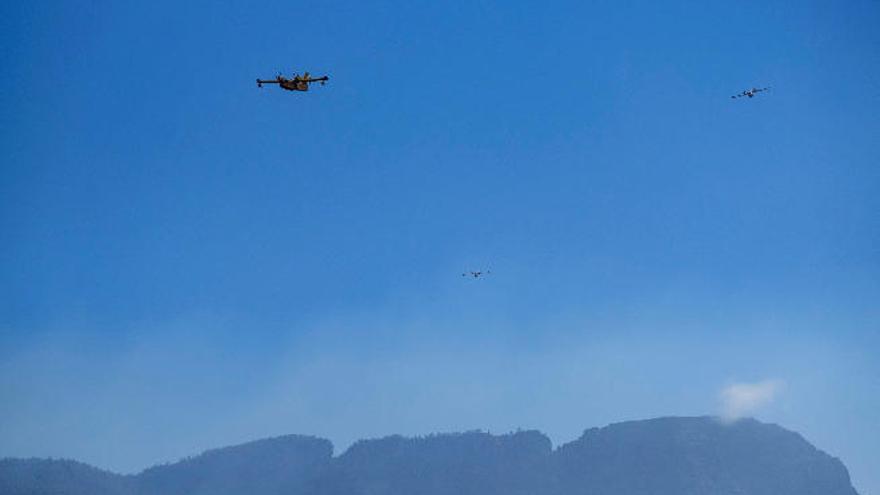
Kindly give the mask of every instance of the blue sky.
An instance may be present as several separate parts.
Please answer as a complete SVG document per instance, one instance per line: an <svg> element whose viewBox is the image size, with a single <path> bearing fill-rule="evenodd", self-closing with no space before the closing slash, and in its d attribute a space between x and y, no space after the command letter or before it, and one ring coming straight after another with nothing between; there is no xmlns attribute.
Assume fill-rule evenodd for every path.
<svg viewBox="0 0 880 495"><path fill-rule="evenodd" d="M756 416L794 429L847 464L862 495L880 494L880 477L872 468L880 452L880 253L880 119L880 3L868 0L837 2L287 2L159 2L3 2L0 10L0 232L0 456L68 456L125 473L227 443L292 432L331 437L339 450L358 437L445 430L539 428L564 443L592 425L662 415L717 414L719 392L732 383L778 380L785 386ZM280 70L330 74L330 83L303 95L256 87L253 80ZM773 85L772 91L750 100L728 97L753 85ZM462 280L462 270L491 268L490 278Z"/></svg>

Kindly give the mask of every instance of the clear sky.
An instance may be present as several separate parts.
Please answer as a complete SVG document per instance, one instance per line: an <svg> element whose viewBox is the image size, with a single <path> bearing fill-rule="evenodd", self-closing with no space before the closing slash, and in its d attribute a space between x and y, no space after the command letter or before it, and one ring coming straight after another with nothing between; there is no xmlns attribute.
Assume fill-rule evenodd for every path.
<svg viewBox="0 0 880 495"><path fill-rule="evenodd" d="M725 386L762 382L780 385L755 416L794 429L847 464L862 495L880 495L880 216L880 4L875 0L723 2L708 1L236 2L24 2L0 2L0 447L0 455L70 457L125 473L217 446L278 434L305 433L329 437L341 451L355 438L468 429L541 428L558 444L576 438L586 427L653 416L717 414ZM330 84L300 95L254 84L280 70L329 74ZM729 99L742 89L773 85L755 99ZM481 280L462 279L462 270L491 268Z"/></svg>

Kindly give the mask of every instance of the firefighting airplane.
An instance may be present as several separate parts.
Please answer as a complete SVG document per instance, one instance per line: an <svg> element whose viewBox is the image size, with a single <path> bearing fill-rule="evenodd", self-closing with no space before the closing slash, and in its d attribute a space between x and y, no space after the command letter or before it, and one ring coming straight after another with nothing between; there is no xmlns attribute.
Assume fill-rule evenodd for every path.
<svg viewBox="0 0 880 495"><path fill-rule="evenodd" d="M464 273L462 273L462 277L466 277L470 276L474 278L475 279L482 277L480 276L491 274L491 271L487 270L485 272L481 271L472 271Z"/></svg>
<svg viewBox="0 0 880 495"><path fill-rule="evenodd" d="M329 78L326 76L312 78L308 72L306 72L301 76L294 73L294 77L290 79L285 77L279 73L274 80L265 80L257 79L257 83L258 87L262 88L263 84L277 84L283 89L290 91L308 91L310 82L319 82L323 86Z"/></svg>
<svg viewBox="0 0 880 495"><path fill-rule="evenodd" d="M739 94L731 96L732 99L735 99L743 97L753 98L758 92L768 91L771 87L759 88L754 88L746 90Z"/></svg>

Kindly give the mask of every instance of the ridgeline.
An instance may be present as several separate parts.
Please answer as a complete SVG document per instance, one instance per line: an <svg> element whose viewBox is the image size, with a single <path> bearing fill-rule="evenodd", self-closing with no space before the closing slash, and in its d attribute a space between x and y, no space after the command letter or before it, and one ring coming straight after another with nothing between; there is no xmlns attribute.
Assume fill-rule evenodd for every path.
<svg viewBox="0 0 880 495"><path fill-rule="evenodd" d="M857 495L844 464L814 447L798 434L776 426L749 419L726 425L708 417L692 418L665 418L620 423L587 430L581 437L554 450L549 439L538 431L526 431L497 436L479 432L434 435L416 438L394 437L359 441L336 458L328 440L296 435L284 436L213 450L175 463L155 466L135 475L119 475L69 460L21 459L0 459L0 493L7 495L303 495L793 495Z"/></svg>

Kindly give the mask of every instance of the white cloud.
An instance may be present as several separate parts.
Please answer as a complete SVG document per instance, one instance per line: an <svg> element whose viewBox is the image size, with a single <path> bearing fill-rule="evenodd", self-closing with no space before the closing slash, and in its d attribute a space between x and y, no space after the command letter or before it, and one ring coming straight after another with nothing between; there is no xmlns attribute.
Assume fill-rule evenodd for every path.
<svg viewBox="0 0 880 495"><path fill-rule="evenodd" d="M748 383L735 383L726 387L720 392L721 408L721 418L726 421L734 421L745 416L751 415L774 400L784 386L782 380L765 380L760 382Z"/></svg>

